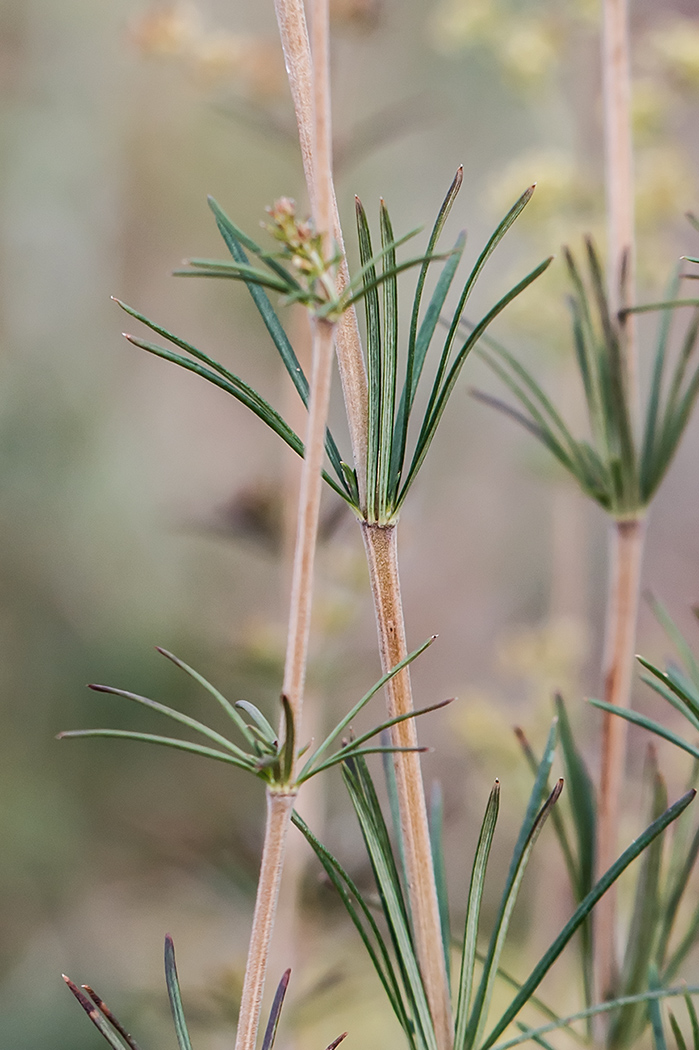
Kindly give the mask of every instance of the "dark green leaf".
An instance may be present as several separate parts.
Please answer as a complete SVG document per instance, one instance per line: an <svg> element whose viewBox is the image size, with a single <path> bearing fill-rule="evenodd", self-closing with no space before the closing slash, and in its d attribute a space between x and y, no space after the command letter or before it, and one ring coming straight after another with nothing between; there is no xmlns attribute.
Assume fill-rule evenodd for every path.
<svg viewBox="0 0 699 1050"><path fill-rule="evenodd" d="M488 1050L516 1017L577 930L587 917L596 903L629 865L673 820L677 819L694 798L696 791L690 791L675 803L634 841L599 880L539 961L517 995L484 1042L479 1046L479 1050ZM498 1050L505 1050L502 1045Z"/></svg>
<svg viewBox="0 0 699 1050"><path fill-rule="evenodd" d="M180 1050L193 1050L188 1032L183 1010L175 958L174 945L171 937L167 935L165 939L165 968L166 982L176 1034Z"/></svg>

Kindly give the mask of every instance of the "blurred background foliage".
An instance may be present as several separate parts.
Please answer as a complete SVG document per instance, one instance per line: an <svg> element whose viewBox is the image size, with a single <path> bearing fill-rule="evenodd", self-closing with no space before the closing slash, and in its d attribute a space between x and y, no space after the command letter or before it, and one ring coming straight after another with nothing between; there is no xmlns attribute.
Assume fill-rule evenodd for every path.
<svg viewBox="0 0 699 1050"><path fill-rule="evenodd" d="M271 3L249 0L148 5L148 0L3 0L0 14L0 839L0 1046L81 1050L99 1044L60 981L61 970L92 984L152 1050L171 1045L161 964L162 934L175 936L185 997L198 1050L228 1046L244 958L261 834L262 793L255 782L185 756L104 741L56 743L57 730L99 724L162 727L83 686L101 680L198 712L205 701L152 647L161 644L198 668L232 699L247 698L272 710L280 686L287 604L289 506L296 467L260 424L219 393L123 343L113 293L211 352L280 405L291 396L245 289L215 282L178 283L168 275L184 256L221 253L205 194L212 193L240 225L252 232L273 198L304 193ZM467 395L469 383L488 388L492 380L473 360L402 520L403 573L410 644L441 636L414 669L420 705L457 694L459 701L420 730L439 753L425 758L426 776L444 781L448 859L466 886L479 816L494 776L503 779L503 816L493 852L505 858L525 804L528 776L510 727L520 723L540 748L556 688L562 690L593 767L599 718L582 700L598 691L605 580L605 523L533 444ZM384 194L398 234L431 217L460 162L466 182L449 229L467 227L472 253L523 188L537 180L536 195L478 292L498 294L521 268L603 226L597 4L591 0L334 0L334 77L339 191L353 260L352 194L359 193L371 215ZM698 246L682 212L699 206L699 21L694 0L637 0L633 9L639 246L642 297L657 296L678 256ZM309 864L302 882L300 912L287 901L278 936L279 969L294 966L286 1035L304 1045L325 1045L344 1028L367 1050L400 1037L337 903ZM358 531L328 498L313 646L308 734L327 725L379 676L375 633ZM696 470L699 428L694 421L652 515L644 579L691 637L698 638L690 607L699 597L699 505ZM499 321L498 335L535 367L569 415L580 406L568 334L563 266L557 262ZM532 959L572 907L553 836L548 829L516 916L519 947L507 963L515 972ZM301 800L308 818L361 880L365 861L336 775ZM640 827L637 789L646 741L632 730L627 838ZM661 662L668 643L644 607L638 649ZM577 1005L564 962L548 986L560 1010ZM659 747L672 792L680 789L689 770ZM288 326L298 346L305 344L303 318L290 314ZM655 700L641 685L636 703L650 713ZM642 320L641 337L650 346L655 322Z"/></svg>

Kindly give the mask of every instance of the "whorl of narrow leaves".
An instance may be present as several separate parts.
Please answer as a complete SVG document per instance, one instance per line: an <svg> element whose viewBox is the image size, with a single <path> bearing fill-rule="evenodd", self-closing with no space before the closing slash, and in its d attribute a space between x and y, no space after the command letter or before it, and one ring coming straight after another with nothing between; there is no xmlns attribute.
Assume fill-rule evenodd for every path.
<svg viewBox="0 0 699 1050"><path fill-rule="evenodd" d="M398 723L444 707L450 699L390 719L356 737L352 736L333 751L329 751L364 708L391 678L417 658L436 638L432 636L386 674L357 702L306 760L298 773L292 777L295 761L303 757L310 745L297 749L294 719L287 698L282 695L282 733L277 732L259 709L246 700L232 704L206 679L183 661L163 649L157 650L209 692L243 738L244 747L240 746L218 731L187 715L150 698L109 686L91 685L93 691L121 697L166 717L207 739L210 744L202 745L183 739L130 730L96 729L65 731L58 735L59 739L93 737L115 738L157 744L224 762L258 776L273 790L286 792L295 790L304 782L319 773L352 758L368 754L427 749L398 747L373 741L383 732Z"/></svg>
<svg viewBox="0 0 699 1050"><path fill-rule="evenodd" d="M602 268L593 241L586 240L588 278L586 282L569 249L564 253L572 287L571 304L573 343L588 413L591 440L576 439L553 403L523 365L503 345L485 339L478 352L520 403L517 409L489 395L475 391L476 397L509 415L537 437L577 481L583 491L618 519L632 519L643 515L668 470L699 393L699 366L691 367L699 330L699 300L677 300L676 294L684 275L677 273L670 287L668 301L627 309L622 314L658 309L662 313L651 379L639 438L635 432L624 352L624 325L610 312ZM668 363L674 309L684 305L694 306L694 312L681 338L676 361L671 370Z"/></svg>
<svg viewBox="0 0 699 1050"><path fill-rule="evenodd" d="M460 234L451 252L436 254L437 242L462 183L463 173L460 167L439 210L425 254L399 262L395 251L420 230L395 238L386 204L380 204L381 251L373 252L368 222L360 201L356 204L361 266L341 292L337 291L336 272L340 256L322 257L322 239L310 221L299 221L293 201L283 197L268 211L271 221L267 227L279 245L279 251L265 251L236 225L212 198L209 202L231 260L191 259L187 269L175 271L180 276L228 278L246 285L300 398L308 406L309 384L268 293L278 293L285 303L300 302L315 316L335 322L345 310L364 299L367 314L366 358L369 386L367 505L361 507L356 470L345 462L329 429L325 439L330 472L324 472L324 480L367 522L385 524L395 519L429 449L466 357L497 315L548 267L550 259L541 263L493 306L464 341L459 336L459 322L476 281L488 259L530 199L535 187L530 187L513 206L491 236L460 289L458 304L437 360L427 393L427 405L416 422L412 452L408 455L408 438L417 390L442 311L464 251L466 235ZM304 456L304 442L267 400L242 379L196 347L117 299L119 306L183 353L127 334L125 338L138 347L202 377L246 406L299 455ZM405 353L400 355L398 321L398 275L417 266L419 271ZM429 269L437 260L445 263L425 310L421 307Z"/></svg>

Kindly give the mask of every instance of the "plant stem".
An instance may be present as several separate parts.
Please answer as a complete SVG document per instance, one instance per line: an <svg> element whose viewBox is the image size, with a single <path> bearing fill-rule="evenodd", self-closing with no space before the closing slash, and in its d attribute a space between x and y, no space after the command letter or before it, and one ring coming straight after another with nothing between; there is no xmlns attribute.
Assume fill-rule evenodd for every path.
<svg viewBox="0 0 699 1050"><path fill-rule="evenodd" d="M313 115L313 66L303 0L275 0L275 7L289 82L297 120L305 176L312 207L316 196L316 160L314 156ZM337 358L346 408L353 454L362 505L365 499L368 405L367 396L367 381L357 320L355 311L353 307L344 313L336 327ZM342 289L349 281L349 273L345 259L345 248L334 189L331 184L332 221L325 229L332 227L334 237L342 254L339 285Z"/></svg>
<svg viewBox="0 0 699 1050"><path fill-rule="evenodd" d="M640 582L644 537L644 521L636 519L614 522L610 539L611 577L605 643L604 674L604 698L608 703L627 708L630 702L635 634L640 590ZM601 769L598 809L597 867L599 876L609 868L617 856L619 798L623 782L627 724L625 720L607 712L603 720ZM598 997L602 1000L616 994L617 967L616 952L616 895L613 887L599 902L594 912L595 930L595 971Z"/></svg>
<svg viewBox="0 0 699 1050"><path fill-rule="evenodd" d="M281 793L268 789L266 797L267 811L261 867L257 887L257 893L236 1037L235 1050L254 1050L256 1041L271 938L279 892L287 834L296 793Z"/></svg>
<svg viewBox="0 0 699 1050"><path fill-rule="evenodd" d="M450 1000L445 968L441 929L421 768L418 753L402 753L394 754L394 759L410 902L418 959L440 1050L450 1050L453 1040ZM384 674L408 655L397 561L397 533L395 525L385 526L363 523L362 530L369 568L376 615L382 665ZM407 668L391 679L387 686L388 709L390 717L410 712L413 708L410 674ZM409 719L392 728L393 746L417 747L417 735L414 719Z"/></svg>
<svg viewBox="0 0 699 1050"><path fill-rule="evenodd" d="M296 729L300 728L310 629L314 570L322 481L322 469L332 370L334 326L324 319L314 318L310 396L300 488L283 688L290 705ZM296 794L293 788L283 792L268 789L264 845L236 1039L235 1050L255 1050L271 938L277 906L288 828ZM310 143L314 158L311 200L316 229L324 234L326 259L332 217L331 134L328 64L328 0L314 0L314 26L315 64L310 83L312 111ZM302 150L309 147L302 136Z"/></svg>
<svg viewBox="0 0 699 1050"><path fill-rule="evenodd" d="M605 180L607 208L608 272L608 292L612 316L617 316L620 309L635 302L635 258L634 195L628 0L604 0L602 49L603 73L605 162L606 168ZM638 401L634 315L626 314L620 319L629 386L634 402Z"/></svg>
<svg viewBox="0 0 699 1050"><path fill-rule="evenodd" d="M604 0L602 42L608 250L608 292L612 316L618 320L626 374L627 391L632 419L638 419L638 397L635 332L632 315L619 315L619 310L635 300L634 271L635 265L634 200L628 0ZM609 703L626 708L630 703L633 659L643 547L644 527L641 520L615 521L611 537L611 568L604 657L604 696ZM602 754L598 802L597 873L604 873L616 857L618 838L619 795L623 781L627 732L625 720L606 713L603 721ZM594 913L595 947L595 978L598 996L603 999L613 994L617 978L616 940L617 924L615 888L601 899Z"/></svg>
<svg viewBox="0 0 699 1050"><path fill-rule="evenodd" d="M316 319L314 323L311 386L305 455L302 469L296 544L292 578L292 585L283 690L290 703L297 729L300 723L310 627L314 566L322 482L321 470L324 456L324 440L332 372L333 326L325 321Z"/></svg>

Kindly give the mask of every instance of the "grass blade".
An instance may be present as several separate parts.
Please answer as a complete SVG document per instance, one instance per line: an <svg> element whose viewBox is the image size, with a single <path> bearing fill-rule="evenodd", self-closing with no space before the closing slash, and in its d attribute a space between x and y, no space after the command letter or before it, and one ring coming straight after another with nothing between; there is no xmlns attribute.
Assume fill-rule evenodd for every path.
<svg viewBox="0 0 699 1050"><path fill-rule="evenodd" d="M396 274L387 276L396 266L395 248L391 247L394 238L389 213L382 199L380 207L381 246L386 250L383 273L385 278L383 286L383 329L381 345L381 402L379 412L379 443L377 473L377 507L379 520L386 521L390 503L390 473L395 409L398 342L398 299Z"/></svg>
<svg viewBox="0 0 699 1050"><path fill-rule="evenodd" d="M687 996L688 992L692 994L699 994L699 986L688 989L684 987L666 989L662 988L655 991L647 991L639 995L611 1000L593 1006L541 1027L531 1030L531 1034L544 1035L570 1025L579 1020L586 1020L597 1015L612 1011L624 1006L636 1003L647 1002L681 996ZM525 1042L531 1037L527 1035L521 1035L496 1044L492 1050L508 1050Z"/></svg>
<svg viewBox="0 0 699 1050"><path fill-rule="evenodd" d="M428 1050L437 1050L434 1030L408 923L406 910L397 870L382 815L365 762L353 759L346 764L343 770L345 782L358 818L400 967L403 973L410 1004L413 1008L419 1043Z"/></svg>
<svg viewBox="0 0 699 1050"><path fill-rule="evenodd" d="M496 303L493 307L475 327L459 352L438 395L433 389L434 399L434 408L426 413L408 474L404 482L397 502L396 509L402 504L413 481L423 462L466 358L473 347L495 318L504 310L507 305L523 291L547 269L553 257L550 257L538 266Z"/></svg>
<svg viewBox="0 0 699 1050"><path fill-rule="evenodd" d="M316 762L354 720L360 712L370 701L394 676L420 656L437 638L435 634L379 679L371 688L340 721L307 761L298 777L300 783L306 778L307 773Z"/></svg>
<svg viewBox="0 0 699 1050"><path fill-rule="evenodd" d="M130 740L156 744L219 760L249 771L255 771L255 763L251 760L245 762L230 754L218 751L214 749L177 739L152 734L124 730L106 729L88 729L84 730L63 731L57 735L57 739L98 738L108 738Z"/></svg>
<svg viewBox="0 0 699 1050"><path fill-rule="evenodd" d="M380 309L376 280L376 271L372 261L371 235L365 211L360 200L355 197L356 215L361 265L367 267L364 278L364 297L366 321L368 401L369 407L367 461L367 521L373 522L378 519L378 500L377 483L379 475L379 458L381 423L382 357Z"/></svg>
<svg viewBox="0 0 699 1050"><path fill-rule="evenodd" d="M402 991L387 947L370 909L351 878L333 855L321 844L295 810L292 815L292 821L304 836L315 853L333 885L339 894L351 920L355 926L366 949L412 1050L416 1050L413 1025L406 1011Z"/></svg>
<svg viewBox="0 0 699 1050"><path fill-rule="evenodd" d="M109 1023L125 1041L130 1050L139 1050L138 1044L114 1015L101 998L89 985L83 985L83 990L88 994L90 998Z"/></svg>
<svg viewBox="0 0 699 1050"><path fill-rule="evenodd" d="M126 1050L125 1044L121 1040L95 1004L91 1002L85 994L64 974L63 978L66 984L95 1027L114 1050Z"/></svg>
<svg viewBox="0 0 699 1050"><path fill-rule="evenodd" d="M670 807L633 842L599 880L539 961L517 995L483 1043L479 1046L479 1050L488 1050L516 1017L545 976L597 902L622 873L665 828L681 814L692 801L696 793L693 789L684 795Z"/></svg>
<svg viewBox="0 0 699 1050"><path fill-rule="evenodd" d="M127 699L162 714L200 734L230 751L242 761L248 759L248 755L225 737L202 723L178 711L149 698L113 687L92 684L87 687L94 691Z"/></svg>
<svg viewBox="0 0 699 1050"><path fill-rule="evenodd" d="M663 839L659 837L652 842L644 853L640 864L633 911L623 964L621 990L621 995L632 995L642 991L648 985L650 965L660 918L659 886ZM635 1005L623 1009L614 1018L611 1028L610 1045L619 1046L630 1045L638 1035L643 1023L642 1011ZM667 807L667 788L657 768L657 759L653 749L649 749L648 776L651 782L651 800L650 811L651 821L657 819Z"/></svg>
<svg viewBox="0 0 699 1050"><path fill-rule="evenodd" d="M534 819L530 822L528 809L515 849L505 890L494 928L480 983L469 1021L465 1044L467 1050L474 1046L478 1047L487 1021L489 1007L500 958L507 934L512 913L529 859L537 839L552 808L558 799L563 788L563 781L559 780ZM522 841L522 835L526 828L526 837Z"/></svg>
<svg viewBox="0 0 699 1050"><path fill-rule="evenodd" d="M489 797L481 827L470 880L463 944L459 988L455 1021L455 1031L454 1050L462 1050L465 1044L471 1000L481 905L489 856L498 816L500 791L500 781L496 780Z"/></svg>
<svg viewBox="0 0 699 1050"><path fill-rule="evenodd" d="M447 983L451 983L450 949L451 939L448 892L444 851L443 828L444 813L443 808L443 795L439 781L434 781L432 787L430 802L430 816L429 825L431 852L435 876L435 881L438 900Z"/></svg>
<svg viewBox="0 0 699 1050"><path fill-rule="evenodd" d="M162 655L204 688L217 702L233 722L250 747L254 745L254 739L250 733L247 725L233 705L224 697L222 693L198 672L182 660L164 648L156 646L156 651Z"/></svg>
<svg viewBox="0 0 699 1050"><path fill-rule="evenodd" d="M287 969L282 976L276 991L267 1024L262 1044L261 1050L272 1050L275 1040L284 1000L288 986L291 970Z"/></svg>
<svg viewBox="0 0 699 1050"><path fill-rule="evenodd" d="M166 982L176 1034L180 1050L192 1050L191 1042L189 1037L182 1004L174 950L174 946L171 936L167 935L165 939L165 968Z"/></svg>

